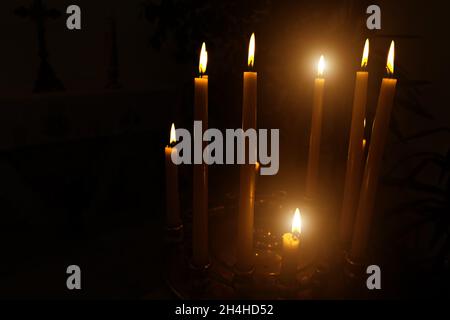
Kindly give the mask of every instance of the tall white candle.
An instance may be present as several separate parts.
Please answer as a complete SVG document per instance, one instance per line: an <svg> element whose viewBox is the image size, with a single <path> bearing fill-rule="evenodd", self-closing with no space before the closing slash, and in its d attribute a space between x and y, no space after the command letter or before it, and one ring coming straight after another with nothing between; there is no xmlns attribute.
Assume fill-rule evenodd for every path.
<svg viewBox="0 0 450 320"><path fill-rule="evenodd" d="M323 56L321 56L318 65L318 74L314 84L314 91L312 115L311 129L307 171L306 180L306 195L311 198L313 198L318 194L319 174L320 148L321 142L322 121L323 105L324 93L325 79L323 78L323 74L325 66L325 61Z"/></svg>
<svg viewBox="0 0 450 320"><path fill-rule="evenodd" d="M170 144L165 147L165 157L166 179L166 200L167 222L168 229L172 229L181 227L182 223L180 215L179 199L178 180L178 170L177 165L174 164L172 160L172 154L176 154L176 147L173 146L176 142L176 136L175 127L172 123L170 134Z"/></svg>
<svg viewBox="0 0 450 320"><path fill-rule="evenodd" d="M350 244L353 231L353 228L358 202L364 162L364 157L365 139L364 141L365 114L367 98L368 72L364 70L367 66L369 51L369 41L367 38L364 48L361 66L363 70L356 73L351 126L350 132L346 172L344 188L343 202L341 215L340 232L340 239L342 244L346 246Z"/></svg>
<svg viewBox="0 0 450 320"><path fill-rule="evenodd" d="M206 164L202 162L201 164L194 164L193 181L193 224L192 228L193 240L193 264L197 267L203 267L209 264L208 247L208 169ZM200 61L199 66L200 76L195 79L194 121L202 121L202 130L208 130L208 77L205 75L207 63L207 55L205 43L203 43L200 56Z"/></svg>
<svg viewBox="0 0 450 320"><path fill-rule="evenodd" d="M241 165L240 170L240 197L238 217L237 240L237 254L236 269L243 272L250 272L253 268L253 259L254 255L253 246L253 236L254 214L256 180L255 175L256 175L255 164L249 163L249 154L256 154L256 150L249 150L247 143L245 150L249 151L247 159L247 164ZM250 128L256 129L257 123L257 73L253 71L244 72L243 89L242 127L244 131ZM248 66L251 70L254 66L255 38L254 34L251 35L249 46Z"/></svg>

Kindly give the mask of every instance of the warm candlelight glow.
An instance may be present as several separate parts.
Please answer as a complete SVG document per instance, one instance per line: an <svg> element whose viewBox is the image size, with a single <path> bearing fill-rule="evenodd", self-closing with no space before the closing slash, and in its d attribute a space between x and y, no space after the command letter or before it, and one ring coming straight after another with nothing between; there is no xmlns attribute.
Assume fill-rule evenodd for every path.
<svg viewBox="0 0 450 320"><path fill-rule="evenodd" d="M367 144L367 140L364 138L363 137L362 147L363 145L363 150L365 150ZM366 118L364 118L364 130L366 127Z"/></svg>
<svg viewBox="0 0 450 320"><path fill-rule="evenodd" d="M176 143L176 132L174 124L172 123L171 129L170 132L170 144L172 144Z"/></svg>
<svg viewBox="0 0 450 320"><path fill-rule="evenodd" d="M364 48L363 53L363 55L361 65L362 68L366 68L368 63L369 51L369 39L366 39Z"/></svg>
<svg viewBox="0 0 450 320"><path fill-rule="evenodd" d="M292 230L291 230L293 234L301 234L301 229L302 225L300 212L298 208L297 208L294 215L292 223Z"/></svg>
<svg viewBox="0 0 450 320"><path fill-rule="evenodd" d="M202 75L206 73L207 63L208 57L205 43L203 42L200 55L199 69L200 75Z"/></svg>
<svg viewBox="0 0 450 320"><path fill-rule="evenodd" d="M292 232L284 233L282 237L283 258L282 263L280 274L283 281L291 281L296 278L298 261L300 240L301 226L301 221L300 212L298 207L295 212L294 217L292 223Z"/></svg>
<svg viewBox="0 0 450 320"><path fill-rule="evenodd" d="M390 47L387 62L387 66L386 66L388 74L391 75L393 75L394 71L394 61L395 49L395 45L394 41L392 41Z"/></svg>
<svg viewBox="0 0 450 320"><path fill-rule="evenodd" d="M321 55L318 65L318 76L321 77L322 77L324 72L325 66L325 61L323 55Z"/></svg>
<svg viewBox="0 0 450 320"><path fill-rule="evenodd" d="M260 167L260 163L257 161L256 160L255 167L256 172L259 172Z"/></svg>
<svg viewBox="0 0 450 320"><path fill-rule="evenodd" d="M248 66L252 68L254 67L254 63L255 47L255 35L256 34L252 33L249 44L248 57Z"/></svg>

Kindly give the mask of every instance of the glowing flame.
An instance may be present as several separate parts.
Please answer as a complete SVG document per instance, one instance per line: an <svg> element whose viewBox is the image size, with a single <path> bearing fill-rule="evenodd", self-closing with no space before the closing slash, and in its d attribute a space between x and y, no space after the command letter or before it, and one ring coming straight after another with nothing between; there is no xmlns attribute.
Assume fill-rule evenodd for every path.
<svg viewBox="0 0 450 320"><path fill-rule="evenodd" d="M292 233L294 233L301 234L301 230L302 224L300 212L298 208L295 211L295 212L292 223Z"/></svg>
<svg viewBox="0 0 450 320"><path fill-rule="evenodd" d="M395 49L395 45L394 41L392 41L390 47L387 60L387 64L386 68L389 75L393 75L394 71L394 61Z"/></svg>
<svg viewBox="0 0 450 320"><path fill-rule="evenodd" d="M369 54L369 39L366 39L364 48L363 53L362 61L361 63L361 67L363 68L367 67Z"/></svg>
<svg viewBox="0 0 450 320"><path fill-rule="evenodd" d="M204 42L203 42L200 55L199 68L200 75L202 75L206 73L207 63L208 59L208 55L206 50L206 46Z"/></svg>
<svg viewBox="0 0 450 320"><path fill-rule="evenodd" d="M176 143L177 139L176 141L176 132L174 124L172 123L171 129L170 132L170 144Z"/></svg>
<svg viewBox="0 0 450 320"><path fill-rule="evenodd" d="M322 54L319 60L318 67L318 76L321 77L322 77L324 72L325 66L325 61L323 56Z"/></svg>
<svg viewBox="0 0 450 320"><path fill-rule="evenodd" d="M248 66L252 68L253 68L254 64L255 54L255 35L256 34L252 33L249 44L248 57Z"/></svg>
<svg viewBox="0 0 450 320"><path fill-rule="evenodd" d="M363 150L365 150L367 143L367 141L364 137L363 140L362 144ZM366 118L364 118L364 130L366 127Z"/></svg>

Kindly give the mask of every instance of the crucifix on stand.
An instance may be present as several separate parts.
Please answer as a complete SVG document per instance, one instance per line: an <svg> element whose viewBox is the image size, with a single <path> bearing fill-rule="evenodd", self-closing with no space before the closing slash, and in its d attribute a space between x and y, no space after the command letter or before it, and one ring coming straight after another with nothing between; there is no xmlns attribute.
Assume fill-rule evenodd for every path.
<svg viewBox="0 0 450 320"><path fill-rule="evenodd" d="M45 35L46 31L45 26L46 19L55 19L61 16L61 13L55 9L47 9L42 0L33 0L33 4L28 8L22 6L15 10L15 14L23 18L28 18L36 23L38 42L38 52L40 59L40 64L36 81L34 87L34 92L38 92L59 91L64 89L62 82L57 77L52 67L48 61L48 55Z"/></svg>

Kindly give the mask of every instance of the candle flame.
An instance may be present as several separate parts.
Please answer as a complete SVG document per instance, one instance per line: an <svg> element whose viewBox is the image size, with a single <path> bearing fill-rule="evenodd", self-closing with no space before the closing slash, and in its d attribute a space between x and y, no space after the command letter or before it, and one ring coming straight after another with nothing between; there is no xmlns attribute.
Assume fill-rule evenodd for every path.
<svg viewBox="0 0 450 320"><path fill-rule="evenodd" d="M248 57L248 66L252 68L254 67L255 53L255 35L256 34L252 33L249 44Z"/></svg>
<svg viewBox="0 0 450 320"><path fill-rule="evenodd" d="M172 123L170 133L170 144L172 144L176 143L177 139L176 141L176 132L175 128L174 123Z"/></svg>
<svg viewBox="0 0 450 320"><path fill-rule="evenodd" d="M322 77L324 72L325 66L325 60L322 54L319 60L318 67L318 76L321 77Z"/></svg>
<svg viewBox="0 0 450 320"><path fill-rule="evenodd" d="M369 51L369 39L366 39L364 48L363 53L363 55L361 65L362 68L366 68L368 63Z"/></svg>
<svg viewBox="0 0 450 320"><path fill-rule="evenodd" d="M206 73L207 63L208 59L208 55L206 50L206 46L205 42L203 42L200 55L199 68L200 75L202 75Z"/></svg>
<svg viewBox="0 0 450 320"><path fill-rule="evenodd" d="M292 230L291 228L292 233L302 234L301 233L302 224L300 212L298 208L295 211L292 223Z"/></svg>
<svg viewBox="0 0 450 320"><path fill-rule="evenodd" d="M395 49L395 45L394 41L392 41L390 47L387 60L387 64L386 68L387 68L388 75L393 75L394 71L394 61Z"/></svg>
<svg viewBox="0 0 450 320"><path fill-rule="evenodd" d="M367 141L364 137L362 143L363 150L365 150L367 143ZM364 118L363 124L364 126L364 130L366 127L366 118Z"/></svg>

